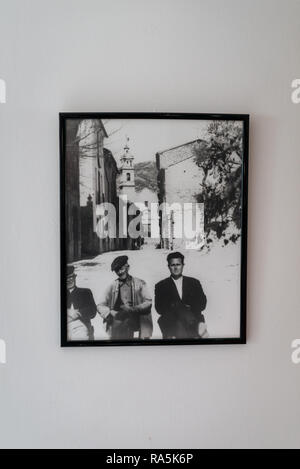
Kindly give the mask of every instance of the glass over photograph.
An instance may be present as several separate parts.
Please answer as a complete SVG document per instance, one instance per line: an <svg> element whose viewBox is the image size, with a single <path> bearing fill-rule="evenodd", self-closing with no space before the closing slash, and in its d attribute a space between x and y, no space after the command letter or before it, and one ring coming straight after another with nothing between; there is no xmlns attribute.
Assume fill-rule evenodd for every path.
<svg viewBox="0 0 300 469"><path fill-rule="evenodd" d="M145 117L114 114L60 114L61 145L61 333L63 346L89 345L246 343L246 262L247 204L248 115L150 115Z"/></svg>

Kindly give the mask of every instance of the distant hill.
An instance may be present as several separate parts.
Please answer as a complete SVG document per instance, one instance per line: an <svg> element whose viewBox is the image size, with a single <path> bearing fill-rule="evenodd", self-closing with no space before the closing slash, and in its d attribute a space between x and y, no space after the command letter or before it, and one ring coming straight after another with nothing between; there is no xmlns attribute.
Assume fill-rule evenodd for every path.
<svg viewBox="0 0 300 469"><path fill-rule="evenodd" d="M143 162L135 164L135 185L136 191L141 192L145 187L155 192L157 191L157 170L155 162L147 161L148 162Z"/></svg>

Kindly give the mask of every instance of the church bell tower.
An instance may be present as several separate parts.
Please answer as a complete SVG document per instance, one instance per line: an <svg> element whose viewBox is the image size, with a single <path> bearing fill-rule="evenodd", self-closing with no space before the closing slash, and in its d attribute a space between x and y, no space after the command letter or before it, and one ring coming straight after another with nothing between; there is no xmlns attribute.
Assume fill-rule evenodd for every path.
<svg viewBox="0 0 300 469"><path fill-rule="evenodd" d="M123 154L120 159L121 164L120 165L120 183L119 188L120 192L120 196L126 195L129 201L133 202L135 194L135 184L134 165L133 161L135 157L130 153L129 144L129 138L127 137L125 146Z"/></svg>

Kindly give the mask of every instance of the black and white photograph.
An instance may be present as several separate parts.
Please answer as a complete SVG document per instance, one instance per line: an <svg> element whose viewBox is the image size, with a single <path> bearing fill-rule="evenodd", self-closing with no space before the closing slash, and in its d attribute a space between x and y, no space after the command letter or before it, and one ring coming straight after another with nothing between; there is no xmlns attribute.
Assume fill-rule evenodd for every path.
<svg viewBox="0 0 300 469"><path fill-rule="evenodd" d="M245 309L247 174L248 116L182 115L88 115L61 114L61 147L62 285L62 345L154 344L191 343L244 343L246 339L246 313Z"/></svg>
<svg viewBox="0 0 300 469"><path fill-rule="evenodd" d="M300 0L0 0L0 126L1 182L0 357L0 449L38 449L97 450L98 464L143 467L159 464L202 464L204 449L300 449L300 316L299 312L300 154Z"/></svg>

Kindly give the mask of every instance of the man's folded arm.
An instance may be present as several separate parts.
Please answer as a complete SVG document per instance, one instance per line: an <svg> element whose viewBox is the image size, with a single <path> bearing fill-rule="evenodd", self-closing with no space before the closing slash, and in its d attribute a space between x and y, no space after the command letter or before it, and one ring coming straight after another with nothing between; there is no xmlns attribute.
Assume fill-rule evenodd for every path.
<svg viewBox="0 0 300 469"><path fill-rule="evenodd" d="M167 309L168 309L166 304L165 299L166 296L159 285L155 285L155 308L158 314L163 315L167 314Z"/></svg>
<svg viewBox="0 0 300 469"><path fill-rule="evenodd" d="M82 316L86 316L90 319L92 319L96 316L97 312L97 309L92 292L91 291L87 289L85 293L84 302L84 308L83 306L81 313L84 315Z"/></svg>
<svg viewBox="0 0 300 469"><path fill-rule="evenodd" d="M200 282L198 280L197 282L197 300L199 304L199 310L202 312L206 307L207 303L207 299Z"/></svg>
<svg viewBox="0 0 300 469"><path fill-rule="evenodd" d="M200 282L198 280L196 285L197 305L198 312L196 313L198 321L201 323L205 323L205 319L203 314L201 313L205 310L207 303L207 299Z"/></svg>
<svg viewBox="0 0 300 469"><path fill-rule="evenodd" d="M112 288L110 285L106 290L104 294L103 300L97 305L97 310L100 315L103 319L105 319L109 316L111 312L110 307L110 301L112 293Z"/></svg>
<svg viewBox="0 0 300 469"><path fill-rule="evenodd" d="M136 313L141 314L149 314L151 311L152 303L152 299L148 288L146 283L144 282L143 281L141 288L141 296L143 300L140 304L135 306L134 309Z"/></svg>

